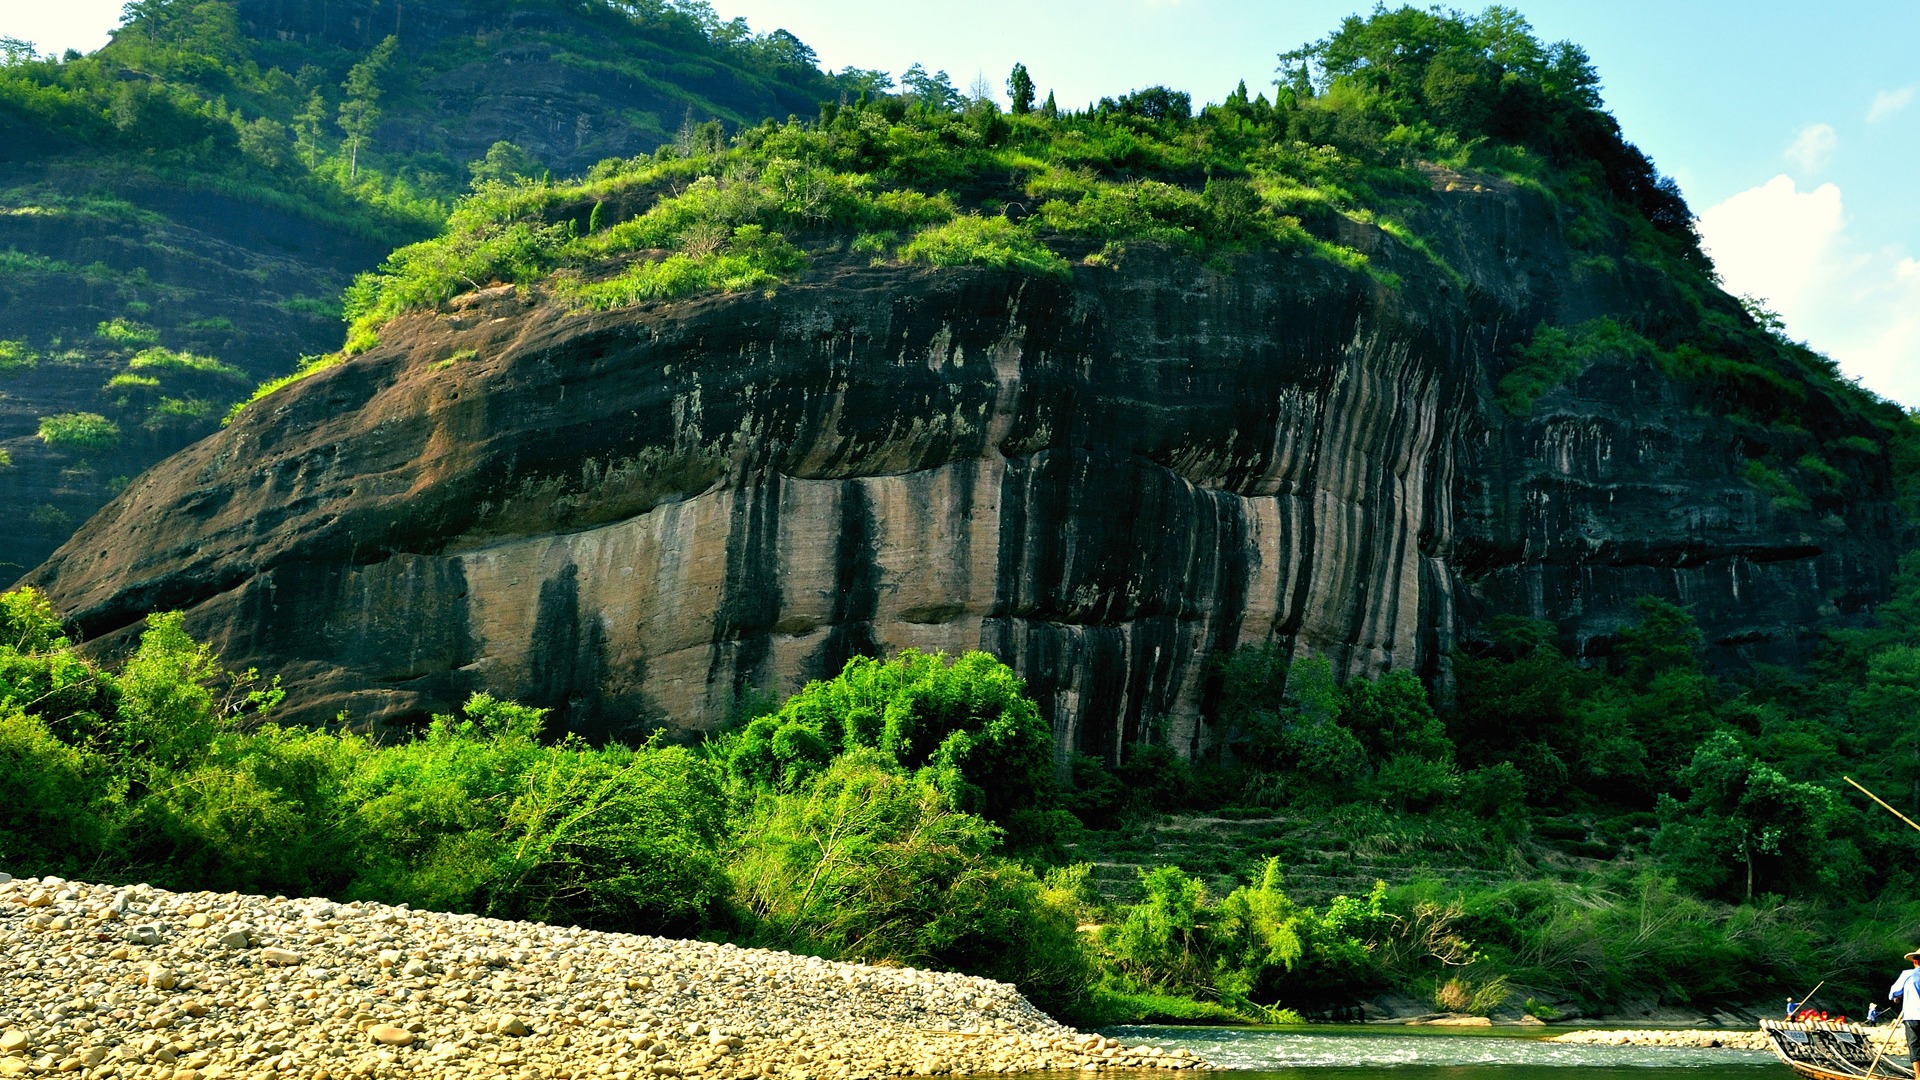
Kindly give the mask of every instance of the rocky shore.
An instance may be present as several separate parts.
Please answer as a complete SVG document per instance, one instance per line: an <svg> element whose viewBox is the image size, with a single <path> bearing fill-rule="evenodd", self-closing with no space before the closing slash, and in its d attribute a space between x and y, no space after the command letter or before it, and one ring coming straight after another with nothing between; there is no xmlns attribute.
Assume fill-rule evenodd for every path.
<svg viewBox="0 0 1920 1080"><path fill-rule="evenodd" d="M1064 1027L1030 1005L1011 985L969 976L848 964L765 950L412 910L374 903L195 893L30 878L0 881L0 1078L64 1073L85 1080L221 1080L229 1077L343 1080L372 1077L498 1080L791 1077L795 1080L860 1080L888 1076L1122 1067L1206 1068L1190 1051L1134 1046Z"/></svg>

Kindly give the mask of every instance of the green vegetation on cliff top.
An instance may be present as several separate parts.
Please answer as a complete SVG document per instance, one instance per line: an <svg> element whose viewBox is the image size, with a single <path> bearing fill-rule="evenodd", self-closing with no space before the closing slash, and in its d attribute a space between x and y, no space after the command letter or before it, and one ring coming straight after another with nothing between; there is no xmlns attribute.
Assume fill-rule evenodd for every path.
<svg viewBox="0 0 1920 1080"><path fill-rule="evenodd" d="M1145 242L1213 259L1243 251L1298 249L1395 284L1398 278L1340 240L1355 222L1375 227L1453 283L1461 280L1407 222L1422 215L1437 168L1473 168L1541 188L1543 180L1589 192L1603 232L1629 235L1646 258L1704 266L1684 203L1599 108L1594 72L1574 45L1541 46L1513 12L1495 8L1476 18L1407 9L1351 20L1327 40L1290 54L1274 101L1241 88L1195 115L1187 95L1155 87L1104 100L1082 114L1032 108L1026 94L1006 116L990 100L967 100L939 77L913 76L900 91L823 105L817 117L747 126L729 138L718 124L696 128L650 157L603 160L579 180L488 184L456 208L444 236L400 251L349 293L349 353L370 346L379 325L396 315L496 281L527 284L553 277L561 295L583 306L612 306L718 288L759 287L794 276L811 256L847 251L906 262L984 265L1065 276L1073 259L1095 263L1118 258L1128 242Z"/></svg>
<svg viewBox="0 0 1920 1080"><path fill-rule="evenodd" d="M1123 260L1129 245L1185 255L1230 273L1237 253L1280 250L1323 260L1395 289L1409 273L1474 303L1476 288L1449 259L1473 260L1475 252L1448 250L1440 187L1496 185L1533 193L1558 219L1578 275L1614 275L1643 301L1632 311L1515 341L1496 398L1520 415L1599 356L1640 357L1686 388L1701 407L1760 428L1749 454L1803 484L1818 473L1795 464L1835 452L1790 430L1869 432L1876 444L1909 431L1903 415L1842 378L1831 361L1782 338L1775 320L1720 292L1676 186L1627 141L1602 107L1593 70L1574 44L1541 45L1514 11L1493 7L1477 17L1407 8L1350 19L1325 39L1284 55L1274 99L1241 88L1195 113L1186 95L1155 87L1104 100L1082 113L1021 104L1011 115L918 72L895 94L871 92L821 106L817 116L745 126L730 135L716 122L686 129L651 156L605 159L571 182L498 175L458 202L441 237L400 249L347 291L347 347L327 363L372 347L387 320L490 284L543 285L561 302L585 308L616 307L716 290L765 289L802 276L810 264L861 261L983 266L1056 277ZM1787 496L1782 509L1810 509L1814 502Z"/></svg>

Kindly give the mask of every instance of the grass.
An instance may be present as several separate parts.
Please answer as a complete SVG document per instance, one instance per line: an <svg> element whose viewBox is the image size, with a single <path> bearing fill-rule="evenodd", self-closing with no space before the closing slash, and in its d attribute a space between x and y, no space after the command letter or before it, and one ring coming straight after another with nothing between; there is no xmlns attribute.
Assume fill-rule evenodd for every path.
<svg viewBox="0 0 1920 1080"><path fill-rule="evenodd" d="M155 346L142 350L128 362L129 369L135 371L172 372L214 376L231 380L246 380L245 374L237 368L214 358Z"/></svg>
<svg viewBox="0 0 1920 1080"><path fill-rule="evenodd" d="M156 346L160 339L158 331L149 326L129 321L123 317L116 317L99 323L96 328L96 336L120 346Z"/></svg>
<svg viewBox="0 0 1920 1080"><path fill-rule="evenodd" d="M1063 278L1071 277L1071 267L1067 260L1006 219L963 215L943 224L928 227L898 250L898 258L904 262L944 267L975 266Z"/></svg>
<svg viewBox="0 0 1920 1080"><path fill-rule="evenodd" d="M1288 1018L1277 1019L1265 1009L1257 1013L1237 1010L1218 1002L1203 1001L1171 994L1147 992L1130 992L1101 988L1093 992L1090 1012L1094 1023L1102 1026L1128 1024L1215 1024L1228 1025L1302 1022L1297 1013L1288 1013Z"/></svg>
<svg viewBox="0 0 1920 1080"><path fill-rule="evenodd" d="M300 364L294 372L259 385L247 399L233 404L222 421L222 427L229 425L248 406L268 396L277 390L344 362L347 358L344 352L302 357Z"/></svg>

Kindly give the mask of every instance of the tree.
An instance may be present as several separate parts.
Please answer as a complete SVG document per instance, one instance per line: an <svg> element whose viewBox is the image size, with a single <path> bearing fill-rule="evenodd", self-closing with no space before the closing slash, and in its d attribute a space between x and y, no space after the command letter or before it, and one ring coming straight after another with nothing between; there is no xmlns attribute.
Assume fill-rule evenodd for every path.
<svg viewBox="0 0 1920 1080"><path fill-rule="evenodd" d="M328 108L324 98L318 89L314 89L302 110L295 115L293 125L296 149L301 153L310 169L317 166Z"/></svg>
<svg viewBox="0 0 1920 1080"><path fill-rule="evenodd" d="M1040 110L1040 115L1044 118L1050 120L1058 119L1059 113L1054 94L1050 89L1046 100Z"/></svg>
<svg viewBox="0 0 1920 1080"><path fill-rule="evenodd" d="M983 72L977 72L975 78L969 86L968 99L969 104L976 105L991 102L993 98L993 87Z"/></svg>
<svg viewBox="0 0 1920 1080"><path fill-rule="evenodd" d="M1644 686L1661 674L1673 671L1697 671L1699 667L1699 651L1704 642L1704 636L1688 609L1653 596L1642 596L1633 603L1641 617L1639 622L1621 631L1615 651L1616 657L1631 682Z"/></svg>
<svg viewBox="0 0 1920 1080"><path fill-rule="evenodd" d="M809 782L839 754L863 748L876 748L945 795L955 809L979 815L1007 830L1009 845L1016 848L1050 845L1059 826L1052 756L1052 732L1013 671L988 654L973 651L950 663L944 656L907 650L888 662L857 656L835 679L810 683L786 702L777 714L752 720L729 752L728 769L741 785L790 792Z"/></svg>
<svg viewBox="0 0 1920 1080"><path fill-rule="evenodd" d="M1152 86L1123 95L1119 99L1101 98L1097 110L1104 114L1113 114L1152 121L1172 120L1183 121L1191 118L1191 99L1188 93L1161 86Z"/></svg>
<svg viewBox="0 0 1920 1080"><path fill-rule="evenodd" d="M371 135L382 115L378 102L383 92L380 82L398 47L397 37L388 36L364 59L352 67L342 87L343 99L339 109L337 123L349 141L349 179L357 177L357 159L361 146Z"/></svg>
<svg viewBox="0 0 1920 1080"><path fill-rule="evenodd" d="M1724 891L1736 866L1744 869L1744 898L1752 900L1764 866L1767 883L1785 891L1790 885L1819 879L1825 866L1825 844L1836 808L1832 792L1811 783L1791 783L1778 770L1749 756L1733 733L1720 730L1702 744L1678 779L1691 790L1685 803L1663 795L1659 805L1660 831L1656 836L1654 852L1669 861L1682 881L1703 892Z"/></svg>
<svg viewBox="0 0 1920 1080"><path fill-rule="evenodd" d="M900 85L906 96L931 112L952 112L958 110L963 102L961 94L952 84L945 70L930 74L920 63L915 63L901 76Z"/></svg>
<svg viewBox="0 0 1920 1080"><path fill-rule="evenodd" d="M239 144L242 151L259 161L269 169L277 169L284 163L288 145L287 129L278 122L266 117L257 117L239 130Z"/></svg>
<svg viewBox="0 0 1920 1080"><path fill-rule="evenodd" d="M1308 657L1292 662L1271 642L1238 650L1221 665L1222 691L1216 717L1234 760L1258 773L1269 790L1310 789L1351 780L1366 765L1363 747L1339 720L1344 698L1329 661L1322 657Z"/></svg>
<svg viewBox="0 0 1920 1080"><path fill-rule="evenodd" d="M1869 662L1865 684L1853 692L1850 702L1851 710L1879 745L1889 751L1904 742L1904 767L1891 767L1889 772L1903 781L1902 785L1911 791L1915 812L1920 812L1920 648L1898 644L1875 653ZM1884 760L1888 766L1893 766L1894 754L1888 753Z"/></svg>
<svg viewBox="0 0 1920 1080"><path fill-rule="evenodd" d="M1032 112L1035 96L1035 86L1026 68L1023 63L1015 63L1007 81L1007 87L1012 104L1011 112L1016 115L1024 115Z"/></svg>
<svg viewBox="0 0 1920 1080"><path fill-rule="evenodd" d="M511 183L517 180L536 178L540 171L539 163L523 149L510 141L500 140L491 146L483 159L470 163L469 170L472 177L472 185L476 190L488 183Z"/></svg>
<svg viewBox="0 0 1920 1080"><path fill-rule="evenodd" d="M0 67L9 67L31 62L38 58L32 42L0 34Z"/></svg>

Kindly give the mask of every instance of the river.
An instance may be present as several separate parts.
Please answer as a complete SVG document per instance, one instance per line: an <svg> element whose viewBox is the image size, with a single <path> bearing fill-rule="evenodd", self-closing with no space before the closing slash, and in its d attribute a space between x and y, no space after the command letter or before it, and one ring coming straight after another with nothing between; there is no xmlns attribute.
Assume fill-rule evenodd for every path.
<svg viewBox="0 0 1920 1080"><path fill-rule="evenodd" d="M1246 1029L1223 1028L1139 1027L1109 1029L1107 1033L1129 1044L1142 1043L1191 1049L1217 1065L1239 1071L1234 1080L1597 1080L1790 1080L1791 1074L1765 1051L1586 1045L1547 1041L1555 1029L1497 1029L1469 1034L1430 1028L1343 1026L1336 1028Z"/></svg>

